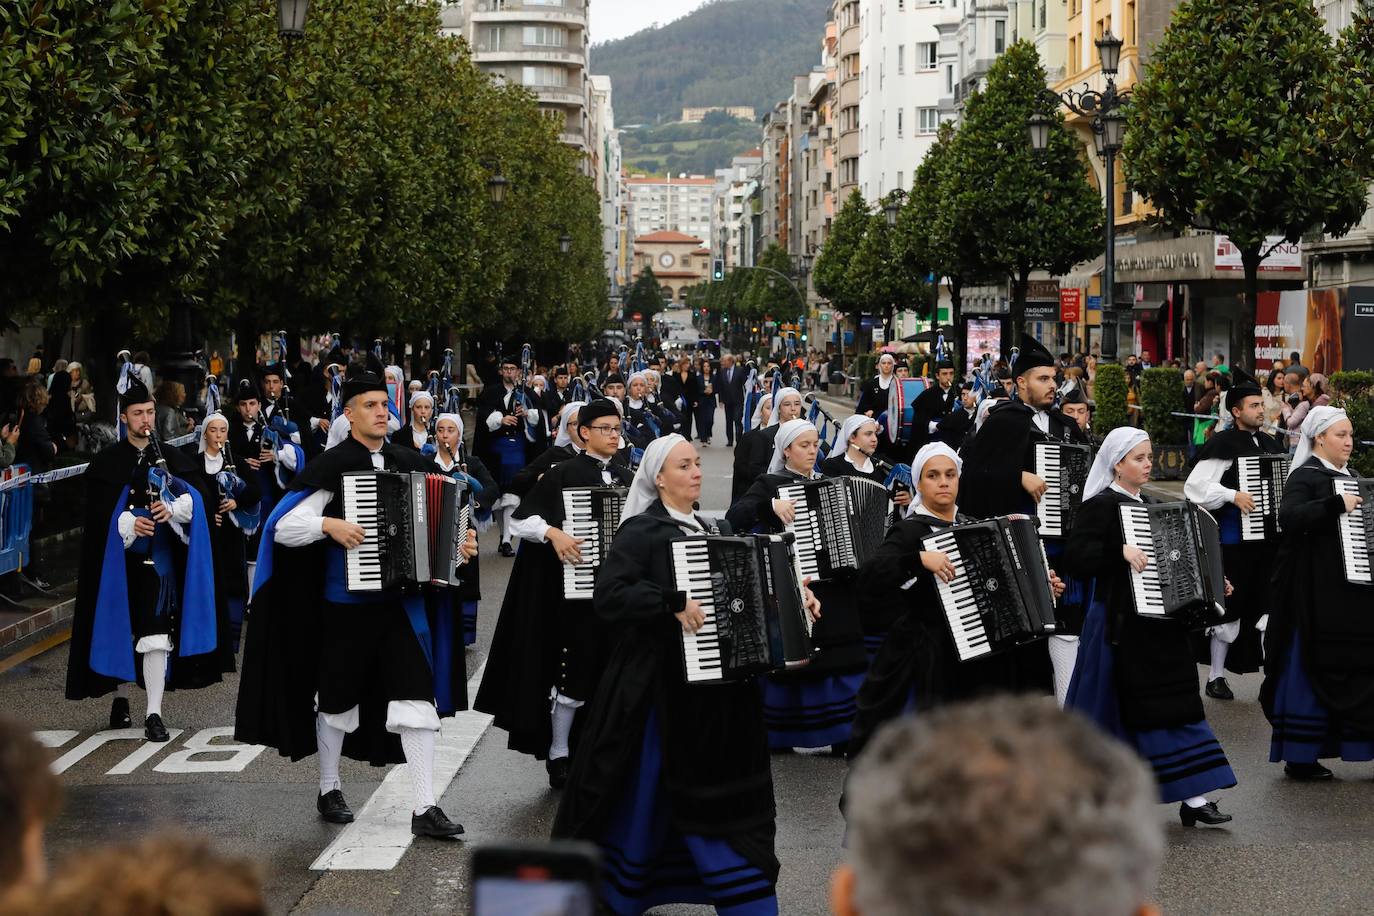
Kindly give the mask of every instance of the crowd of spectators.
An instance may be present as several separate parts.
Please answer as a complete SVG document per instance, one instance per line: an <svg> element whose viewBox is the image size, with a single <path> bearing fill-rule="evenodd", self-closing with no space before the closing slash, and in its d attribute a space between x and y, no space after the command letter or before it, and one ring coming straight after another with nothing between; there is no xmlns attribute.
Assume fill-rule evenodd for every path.
<svg viewBox="0 0 1374 916"><path fill-rule="evenodd" d="M48 471L65 452L92 452L113 438L113 420L101 424L97 411L95 390L81 363L60 359L48 363L40 346L21 368L13 359L0 358L0 468L22 463L35 472Z"/></svg>

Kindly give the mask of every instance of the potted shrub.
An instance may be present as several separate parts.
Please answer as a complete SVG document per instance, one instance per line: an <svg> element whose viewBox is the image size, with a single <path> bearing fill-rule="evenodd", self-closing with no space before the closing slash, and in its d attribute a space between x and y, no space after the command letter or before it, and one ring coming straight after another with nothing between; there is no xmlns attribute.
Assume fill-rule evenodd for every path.
<svg viewBox="0 0 1374 916"><path fill-rule="evenodd" d="M1094 406L1092 425L1094 436L1100 440L1114 429L1128 425L1127 408L1127 397L1128 381L1124 367L1118 364L1099 364L1093 388Z"/></svg>
<svg viewBox="0 0 1374 916"><path fill-rule="evenodd" d="M1160 367L1146 370L1141 375L1140 392L1143 425L1150 437L1154 455L1153 479L1176 480L1184 475L1187 459L1186 439L1187 428L1182 418L1173 415L1179 408L1183 384L1181 370Z"/></svg>
<svg viewBox="0 0 1374 916"><path fill-rule="evenodd" d="M1360 476L1374 477L1374 445L1364 445L1360 443L1374 443L1374 373L1367 371L1344 371L1335 373L1330 378L1333 395L1332 404L1345 410L1352 421L1356 445L1350 464Z"/></svg>

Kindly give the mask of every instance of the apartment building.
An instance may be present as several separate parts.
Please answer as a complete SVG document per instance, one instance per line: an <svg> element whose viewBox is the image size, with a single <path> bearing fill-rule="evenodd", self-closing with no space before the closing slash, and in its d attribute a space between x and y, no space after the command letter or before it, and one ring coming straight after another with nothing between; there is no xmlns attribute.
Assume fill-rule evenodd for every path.
<svg viewBox="0 0 1374 916"><path fill-rule="evenodd" d="M632 238L636 238L664 231L680 233L703 240L710 248L712 225L712 199L716 182L715 178L701 175L684 175L661 177L636 174L624 180L628 199Z"/></svg>

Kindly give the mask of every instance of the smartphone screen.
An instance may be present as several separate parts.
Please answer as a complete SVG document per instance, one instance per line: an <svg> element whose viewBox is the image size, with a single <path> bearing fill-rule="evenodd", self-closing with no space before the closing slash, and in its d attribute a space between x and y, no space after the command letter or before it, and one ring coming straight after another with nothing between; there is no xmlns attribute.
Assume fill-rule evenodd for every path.
<svg viewBox="0 0 1374 916"><path fill-rule="evenodd" d="M478 849L474 855L474 883L473 916L595 916L597 906L596 883L597 864L595 850L573 844L556 844L546 847L503 847Z"/></svg>

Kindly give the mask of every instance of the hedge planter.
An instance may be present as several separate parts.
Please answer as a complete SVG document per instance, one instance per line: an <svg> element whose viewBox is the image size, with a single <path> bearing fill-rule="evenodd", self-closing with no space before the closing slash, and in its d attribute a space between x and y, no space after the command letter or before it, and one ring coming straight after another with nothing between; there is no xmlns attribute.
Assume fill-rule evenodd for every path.
<svg viewBox="0 0 1374 916"><path fill-rule="evenodd" d="M1151 480L1176 480L1186 477L1187 455L1186 445L1153 445L1153 467L1151 475Z"/></svg>

